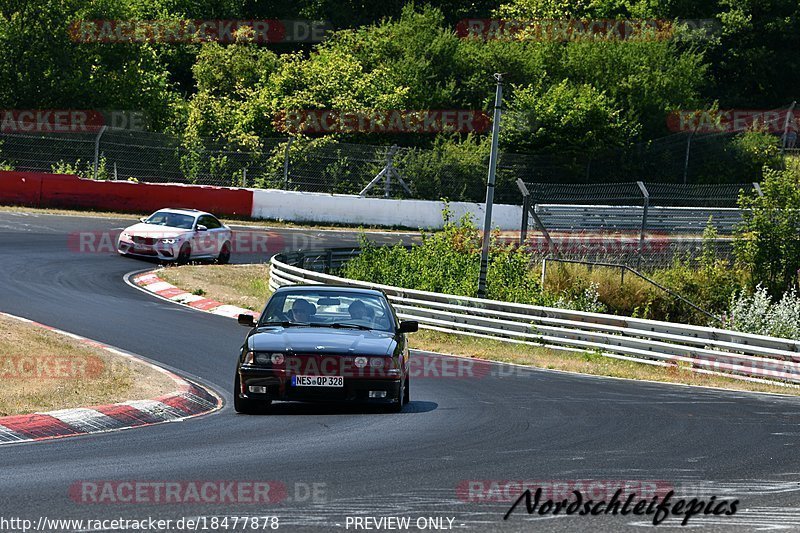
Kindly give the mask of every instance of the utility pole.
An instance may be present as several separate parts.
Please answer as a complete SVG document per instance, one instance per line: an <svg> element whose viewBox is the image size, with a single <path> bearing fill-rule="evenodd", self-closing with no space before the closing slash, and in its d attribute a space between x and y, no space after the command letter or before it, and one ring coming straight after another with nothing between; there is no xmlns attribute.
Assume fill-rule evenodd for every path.
<svg viewBox="0 0 800 533"><path fill-rule="evenodd" d="M498 154L498 140L500 127L502 98L502 74L497 73L494 75L496 82L496 95L494 107L493 119L492 140L489 165L483 232L483 236L478 291L477 296L480 298L486 298L486 280L490 243L492 212L494 196L496 169Z"/></svg>

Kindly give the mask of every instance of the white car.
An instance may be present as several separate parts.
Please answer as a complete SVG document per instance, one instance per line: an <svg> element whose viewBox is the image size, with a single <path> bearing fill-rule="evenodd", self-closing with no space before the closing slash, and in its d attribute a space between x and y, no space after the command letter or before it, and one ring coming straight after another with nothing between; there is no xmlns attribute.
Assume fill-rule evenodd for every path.
<svg viewBox="0 0 800 533"><path fill-rule="evenodd" d="M165 261L184 263L194 259L216 259L221 265L230 261L232 233L230 229L212 214L194 209L177 209L169 208L160 210L145 218L141 218L139 223L124 229L119 236L117 247L118 252L123 255L145 257Z"/></svg>

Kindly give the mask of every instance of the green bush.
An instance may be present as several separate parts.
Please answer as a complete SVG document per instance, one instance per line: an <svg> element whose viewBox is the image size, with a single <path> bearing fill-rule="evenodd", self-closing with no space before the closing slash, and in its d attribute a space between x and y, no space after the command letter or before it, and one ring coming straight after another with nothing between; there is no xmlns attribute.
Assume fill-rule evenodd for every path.
<svg viewBox="0 0 800 533"><path fill-rule="evenodd" d="M449 212L445 211L445 226L442 232L422 235L423 242L408 249L401 245L389 246L376 246L362 239L362 254L345 265L341 272L344 277L420 290L473 297L477 296L477 286L480 269L481 233L467 214L456 223L449 219ZM550 293L542 290L536 270L530 268L530 255L522 249L513 245L500 243L499 234L492 237L487 275L487 298L518 303L553 306L590 311L604 311L604 307L599 304L595 287L571 287L558 293Z"/></svg>
<svg viewBox="0 0 800 533"><path fill-rule="evenodd" d="M545 288L541 286L539 270L532 267L530 254L516 245L502 242L498 234L493 234L487 276L487 297L496 300L547 306L708 325L719 325L717 321L694 309L678 298L637 277L628 274L623 278L618 270L554 263L548 270ZM440 232L422 235L422 244L407 248L402 245L376 246L362 238L362 254L344 265L340 275L354 279L434 292L475 297L480 267L481 233L467 215L454 224L445 210L445 228ZM747 285L747 273L718 258L715 248L716 234L710 219L705 234L704 251L698 259L677 257L669 268L660 269L650 274L655 280L712 314L720 316L728 311L731 298Z"/></svg>
<svg viewBox="0 0 800 533"><path fill-rule="evenodd" d="M765 178L761 185L762 197L757 194L739 196L739 205L743 210L743 222L737 231L735 243L735 252L738 264L750 273L750 289L754 289L756 285L762 285L772 296L777 297L794 285L800 265L800 239L798 235L800 228L800 170L793 168L783 170L765 169Z"/></svg>

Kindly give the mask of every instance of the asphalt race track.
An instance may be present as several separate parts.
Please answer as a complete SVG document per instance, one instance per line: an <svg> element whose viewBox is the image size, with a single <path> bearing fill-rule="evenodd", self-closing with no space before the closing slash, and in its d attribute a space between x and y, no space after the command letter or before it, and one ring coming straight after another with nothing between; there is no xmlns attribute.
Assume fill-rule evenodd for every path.
<svg viewBox="0 0 800 533"><path fill-rule="evenodd" d="M457 490L470 480L523 480L571 484L571 480L626 481L695 492L699 498L740 499L736 516L694 516L688 525L714 531L800 528L800 403L797 399L598 378L538 370L492 366L487 375L446 377L426 375L411 380L412 402L397 416L364 409L280 404L270 416L243 416L233 413L231 392L237 349L246 331L234 321L159 300L123 283L123 275L152 265L109 252L84 253L69 244L78 231L107 231L127 225L129 221L0 212L0 309L143 355L215 389L227 402L221 412L185 422L90 436L0 447L0 517L70 519L225 516L278 516L281 531L346 531L347 517L406 517L453 517L452 528L474 531L519 531L638 530L653 523L649 516L526 516L523 505L504 522L510 502L472 502ZM87 503L69 490L80 481L175 482L222 481L269 481L285 489L285 498L274 504L225 503ZM357 233L282 229L272 236L287 248L355 244ZM233 262L265 261L267 255L237 254ZM680 527L672 518L656 529ZM397 236L378 235L375 240L390 242Z"/></svg>

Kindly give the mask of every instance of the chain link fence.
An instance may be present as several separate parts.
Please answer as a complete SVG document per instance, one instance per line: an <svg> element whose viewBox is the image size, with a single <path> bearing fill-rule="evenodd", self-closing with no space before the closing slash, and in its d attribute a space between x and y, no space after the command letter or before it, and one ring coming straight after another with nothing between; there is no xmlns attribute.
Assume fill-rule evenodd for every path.
<svg viewBox="0 0 800 533"><path fill-rule="evenodd" d="M89 178L251 187L406 198L479 202L484 201L489 154L487 142L435 145L431 148L345 143L328 136L309 138L282 137L253 139L245 146L235 146L207 138L191 139L157 133L103 127L89 133L0 133L0 166L31 171L76 173ZM759 174L763 165L781 166L784 155L795 153L796 141L787 142L789 107L767 112L773 123L756 125L771 135L748 139L738 130L685 131L622 149L595 153L586 150L552 149L540 154L500 153L495 198L498 203L519 203L516 180L553 185L548 189L543 185L542 196L561 196L571 201L567 188L555 184L597 184L582 190L581 195L591 194L593 203L639 194L635 189L614 183L626 177L652 182L651 205L706 206L735 201L734 186L722 184L751 179ZM693 185L706 182L705 190Z"/></svg>
<svg viewBox="0 0 800 533"><path fill-rule="evenodd" d="M760 194L758 183L726 184L679 184L640 182L593 184L526 183L521 181L517 184L522 194L523 212L519 243L527 248L536 260L551 258L598 263L613 263L645 270L669 267L677 260L692 262L708 252L720 259L733 259L733 234L742 217L736 203L740 194ZM702 237L707 227L713 227L715 234Z"/></svg>

